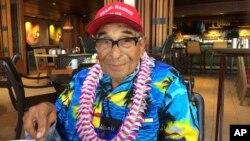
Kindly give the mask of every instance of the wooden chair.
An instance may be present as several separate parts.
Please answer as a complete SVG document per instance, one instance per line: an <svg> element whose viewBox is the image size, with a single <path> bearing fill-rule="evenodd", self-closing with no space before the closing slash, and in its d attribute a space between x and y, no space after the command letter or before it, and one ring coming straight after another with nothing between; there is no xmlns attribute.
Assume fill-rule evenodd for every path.
<svg viewBox="0 0 250 141"><path fill-rule="evenodd" d="M212 46L213 49L218 48L227 48L228 46L227 45L227 41L217 41L213 43L213 48ZM212 68L213 66L214 61L214 57L216 57L216 56L212 51L211 53L211 57L210 61L211 59L210 69L214 69Z"/></svg>
<svg viewBox="0 0 250 141"><path fill-rule="evenodd" d="M39 58L41 57L36 57L35 54L47 54L46 51L46 49L42 48L44 49L34 49L34 53L36 66L37 73L37 77L41 77L39 76L43 73L46 73L47 77L49 74L50 68L48 68L54 66L54 64L53 63L49 63L48 60L48 58L47 57ZM37 83L39 83L39 79L38 78Z"/></svg>
<svg viewBox="0 0 250 141"><path fill-rule="evenodd" d="M42 88L52 87L52 85L32 86L27 85L23 84L22 79L24 75L20 75L15 66L10 58L3 58L1 59L0 60L0 66L2 67L10 86L13 88L9 90L12 91L8 94L10 94L11 101L15 110L18 112L18 119L16 127L16 132L15 139L20 139L22 130L23 123L22 119L25 111L30 107L39 103L42 102L46 101L55 102L57 96L56 92L43 94L39 95L26 97L25 88L36 89L39 91ZM27 79L37 79L39 78L29 77L24 77Z"/></svg>
<svg viewBox="0 0 250 141"><path fill-rule="evenodd" d="M195 41L188 41L187 44L186 48L187 60L186 59L187 63L187 67L189 68L189 63L190 65L190 72L192 72L193 66L193 57L199 57L199 59L197 59L199 62L200 68L200 72L202 72L202 69L205 73L205 56L203 52L201 51L201 47L199 42ZM203 69L202 67L203 65Z"/></svg>
<svg viewBox="0 0 250 141"><path fill-rule="evenodd" d="M237 85L238 94L240 101L240 105L243 105L244 99L245 98L247 93L247 89L249 89L250 87L250 69L246 69L244 61L244 57L240 56L242 57L237 57L238 69L238 79L237 83L236 87Z"/></svg>

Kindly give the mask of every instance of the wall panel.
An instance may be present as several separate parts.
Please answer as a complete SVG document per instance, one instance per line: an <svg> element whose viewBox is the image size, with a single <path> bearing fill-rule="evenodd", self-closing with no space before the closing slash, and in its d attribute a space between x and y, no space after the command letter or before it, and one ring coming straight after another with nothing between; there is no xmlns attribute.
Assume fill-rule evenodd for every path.
<svg viewBox="0 0 250 141"><path fill-rule="evenodd" d="M141 14L144 25L144 30L145 34L148 38L148 46L147 50L151 50L153 48L157 48L162 46L167 36L168 35L172 34L173 18L173 0L137 0L137 8L140 13Z"/></svg>
<svg viewBox="0 0 250 141"><path fill-rule="evenodd" d="M0 23L1 27L1 54L0 54L2 57L6 57L14 55L13 54L12 35L11 21L11 17L10 10L11 12L10 5L10 1L8 0L0 0L0 4L1 24Z"/></svg>

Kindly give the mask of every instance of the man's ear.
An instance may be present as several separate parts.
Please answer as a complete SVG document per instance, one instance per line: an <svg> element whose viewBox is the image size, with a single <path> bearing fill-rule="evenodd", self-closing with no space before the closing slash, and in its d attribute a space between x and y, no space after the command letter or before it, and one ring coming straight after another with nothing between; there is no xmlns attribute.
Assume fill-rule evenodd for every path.
<svg viewBox="0 0 250 141"><path fill-rule="evenodd" d="M144 37L139 41L140 47L140 55L142 56L146 48L147 44L147 39L148 38Z"/></svg>

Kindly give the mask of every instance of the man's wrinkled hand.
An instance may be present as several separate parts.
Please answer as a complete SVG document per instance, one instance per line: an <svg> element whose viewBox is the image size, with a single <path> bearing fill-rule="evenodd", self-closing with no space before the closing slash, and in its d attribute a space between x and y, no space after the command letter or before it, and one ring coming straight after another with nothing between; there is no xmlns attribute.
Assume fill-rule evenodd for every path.
<svg viewBox="0 0 250 141"><path fill-rule="evenodd" d="M52 104L48 102L44 102L37 105L30 107L28 111L26 112L25 113L23 119L23 126L25 131L34 139L36 139L40 141L44 140L45 136L49 129L52 123L54 123L56 120L56 110L53 104Z"/></svg>

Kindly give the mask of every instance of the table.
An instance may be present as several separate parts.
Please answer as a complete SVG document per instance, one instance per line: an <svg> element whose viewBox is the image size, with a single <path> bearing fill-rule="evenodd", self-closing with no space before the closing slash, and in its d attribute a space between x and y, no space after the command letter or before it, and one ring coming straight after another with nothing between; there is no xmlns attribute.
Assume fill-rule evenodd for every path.
<svg viewBox="0 0 250 141"><path fill-rule="evenodd" d="M52 57L53 58L58 57L58 55L54 54L34 54L35 57L44 58L48 57Z"/></svg>
<svg viewBox="0 0 250 141"><path fill-rule="evenodd" d="M63 69L61 68L65 68L70 65L70 64L73 59L77 59L78 65L82 65L80 64L84 62L92 63L90 62L93 54L62 54L58 55L58 56L55 61L55 65L56 63L55 67L59 69L59 68Z"/></svg>
<svg viewBox="0 0 250 141"><path fill-rule="evenodd" d="M72 69L69 67L59 69L55 69L55 68L51 70L51 72L49 76L50 80L52 83L52 84L59 95L67 86L68 84L72 79L72 76L76 73L80 71L85 68L93 66L96 63L92 62L86 62L88 63L82 62L78 67L78 69Z"/></svg>
<svg viewBox="0 0 250 141"><path fill-rule="evenodd" d="M222 141L222 134L223 124L224 106L224 85L225 71L225 67L226 57L231 56L229 57L245 56L249 56L250 54L250 49L241 48L243 49L224 48L226 49L211 49L215 54L220 56L220 67L219 78L218 95L217 104L216 121L216 128L215 137L215 141Z"/></svg>
<svg viewBox="0 0 250 141"><path fill-rule="evenodd" d="M72 74L74 70L73 70L70 68L67 68L63 69L52 69L49 78L57 93L60 94L61 94L71 80L72 78Z"/></svg>

